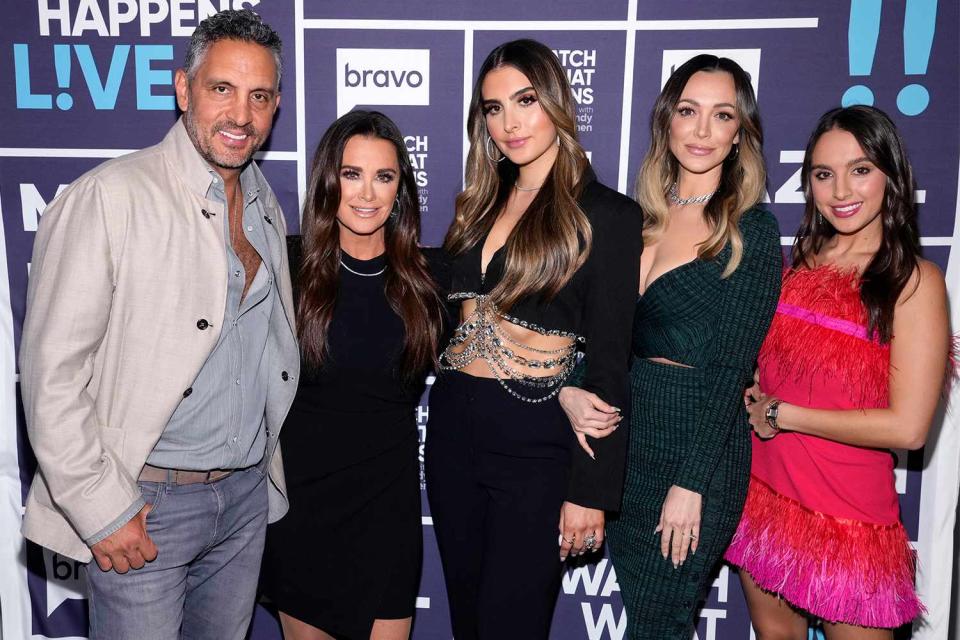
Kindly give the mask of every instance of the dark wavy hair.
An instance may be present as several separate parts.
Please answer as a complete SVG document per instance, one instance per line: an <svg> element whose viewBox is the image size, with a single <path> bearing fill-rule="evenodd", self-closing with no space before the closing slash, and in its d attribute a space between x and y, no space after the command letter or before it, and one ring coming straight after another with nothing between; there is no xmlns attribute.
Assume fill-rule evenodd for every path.
<svg viewBox="0 0 960 640"><path fill-rule="evenodd" d="M802 185L806 200L805 213L793 249L793 267L809 267L813 256L821 250L825 241L837 234L836 229L824 218L819 216L812 193L811 182L812 155L817 142L826 132L837 129L848 132L855 137L865 156L887 177L881 213L882 233L880 246L861 276L860 297L868 313L868 331L885 343L891 341L894 310L899 297L916 269L921 252L914 195L915 186L912 169L906 154L902 140L892 120L882 111L874 107L858 105L830 110L821 117L807 143L802 170Z"/></svg>
<svg viewBox="0 0 960 640"><path fill-rule="evenodd" d="M193 78L209 47L217 41L228 39L260 45L270 50L275 59L278 85L282 74L282 42L276 31L262 21L261 17L249 9L223 10L201 21L191 36L183 65L189 80Z"/></svg>
<svg viewBox="0 0 960 640"><path fill-rule="evenodd" d="M418 246L420 215L417 189L413 171L402 135L396 125L381 112L357 110L342 116L327 129L314 154L306 201L302 219L303 257L298 279L300 291L297 308L297 324L303 358L308 367L320 368L328 357L328 330L336 303L341 254L337 213L341 201L340 170L345 146L352 137L359 136L385 140L395 146L399 169L398 214L388 218L385 227L386 261L387 265L385 291L389 305L404 322L405 336L400 364L403 380L415 382L436 362L442 318L440 300L426 261Z"/></svg>

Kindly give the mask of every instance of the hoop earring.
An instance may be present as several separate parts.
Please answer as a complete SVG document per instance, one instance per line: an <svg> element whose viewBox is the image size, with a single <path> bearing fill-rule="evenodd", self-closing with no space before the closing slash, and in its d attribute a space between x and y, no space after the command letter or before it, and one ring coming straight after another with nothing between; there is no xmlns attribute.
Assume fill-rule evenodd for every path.
<svg viewBox="0 0 960 640"><path fill-rule="evenodd" d="M485 153L487 157L492 163L497 164L505 159L505 155L501 152L497 151L501 154L500 155L499 159L495 159L490 149L490 145L493 141L492 142L492 137L488 134L484 143L484 147Z"/></svg>
<svg viewBox="0 0 960 640"><path fill-rule="evenodd" d="M821 214L818 209L816 217L816 222L817 226L821 226L825 223L824 222L822 214Z"/></svg>
<svg viewBox="0 0 960 640"><path fill-rule="evenodd" d="M399 195L397 195L395 199L394 205L389 215L390 218L395 220L398 216L400 211Z"/></svg>

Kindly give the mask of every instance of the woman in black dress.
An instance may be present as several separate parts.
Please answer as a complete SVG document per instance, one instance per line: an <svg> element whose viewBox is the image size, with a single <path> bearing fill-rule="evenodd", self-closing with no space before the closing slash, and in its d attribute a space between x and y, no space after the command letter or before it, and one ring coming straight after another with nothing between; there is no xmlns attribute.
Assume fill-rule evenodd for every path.
<svg viewBox="0 0 960 640"><path fill-rule="evenodd" d="M290 508L285 517L269 527L263 566L263 591L278 607L284 634L288 640L345 639L399 640L408 638L419 579L421 552L421 524L416 407L424 387L424 376L434 363L442 324L441 307L425 256L417 246L420 218L415 180L401 134L392 121L378 112L352 111L328 128L315 154L303 222L302 251L297 238L290 238L298 325L304 369L297 394L281 435Z"/></svg>
<svg viewBox="0 0 960 640"><path fill-rule="evenodd" d="M627 362L642 240L642 216L636 203L597 182L576 136L573 96L560 63L548 47L527 39L498 46L482 64L467 117L471 146L467 163L466 189L457 198L455 219L445 242L451 256L451 299L461 302L461 323L442 357L443 370L431 392L425 463L431 510L444 571L455 639L535 640L547 638L565 557L600 547L604 532L604 510L619 508L626 439L612 436L594 444L594 457L578 447L555 396L573 369L578 349L587 353L582 385L616 407L628 401Z"/></svg>

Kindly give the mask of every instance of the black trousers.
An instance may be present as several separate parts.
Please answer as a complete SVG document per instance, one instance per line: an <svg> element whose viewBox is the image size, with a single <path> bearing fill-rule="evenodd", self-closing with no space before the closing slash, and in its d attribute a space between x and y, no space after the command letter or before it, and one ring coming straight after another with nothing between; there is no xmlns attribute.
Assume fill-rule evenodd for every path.
<svg viewBox="0 0 960 640"><path fill-rule="evenodd" d="M559 514L568 488L571 446L575 443L571 428L556 399L537 404L526 403L508 394L496 380L475 377L456 372L443 372L431 389L425 460L427 490L446 583L454 636L458 640L534 640L547 638L563 567L559 559Z"/></svg>

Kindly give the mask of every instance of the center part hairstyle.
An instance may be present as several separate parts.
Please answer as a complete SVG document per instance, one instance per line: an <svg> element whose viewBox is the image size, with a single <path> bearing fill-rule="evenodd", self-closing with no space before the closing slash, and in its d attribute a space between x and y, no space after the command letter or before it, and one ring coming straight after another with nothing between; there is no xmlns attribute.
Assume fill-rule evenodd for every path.
<svg viewBox="0 0 960 640"><path fill-rule="evenodd" d="M817 143L826 132L837 129L850 133L856 140L867 158L887 177L881 211L882 233L879 248L861 275L860 296L868 315L868 332L883 342L891 341L895 307L902 292L916 269L921 251L919 237L913 173L900 136L893 122L882 110L862 105L830 110L821 117L807 144L802 167L801 181L806 200L805 212L793 249L793 267L811 267L813 259L827 240L836 235L836 229L824 218L818 216L811 185L812 154Z"/></svg>
<svg viewBox="0 0 960 640"><path fill-rule="evenodd" d="M390 306L404 322L405 336L400 365L403 379L415 383L436 361L441 322L441 304L426 261L419 248L420 214L416 182L402 135L397 127L387 116L375 111L353 111L336 120L325 133L314 155L302 222L303 258L298 279L300 292L297 309L297 326L304 362L315 368L322 366L328 357L328 330L337 299L341 252L337 214L341 202L340 173L344 149L348 141L355 136L386 140L395 146L399 168L398 215L389 217L385 225L386 265L385 293Z"/></svg>
<svg viewBox="0 0 960 640"><path fill-rule="evenodd" d="M585 261L590 249L592 232L588 219L577 203L590 164L577 138L574 99L564 71L557 58L547 46L527 38L500 45L489 54L481 66L473 91L467 119L467 128L470 144L466 167L465 188L456 198L455 217L445 239L445 247L453 255L460 254L484 241L511 192L519 174L519 167L503 156L499 162L489 156L486 150L488 135L483 107L482 85L487 73L509 65L527 77L537 94L538 103L557 129L559 148L558 155L544 183L512 231L505 245L506 257L504 275L490 295L502 310L506 311L519 300L530 295L541 295L547 300L555 296Z"/></svg>
<svg viewBox="0 0 960 640"><path fill-rule="evenodd" d="M736 96L736 109L740 125L739 142L723 162L720 181L716 192L704 208L704 214L712 230L711 235L698 249L698 258L709 259L716 257L729 241L732 253L721 277L727 277L735 271L742 259L743 244L738 222L744 213L761 202L765 194L766 172L762 153L763 135L758 106L748 74L733 60L702 53L692 58L676 69L668 79L654 105L650 120L651 142L635 184L636 197L644 213L644 242L653 241L666 229L669 217L668 191L679 178L680 164L670 149L671 122L687 82L696 72L729 73L733 78Z"/></svg>

